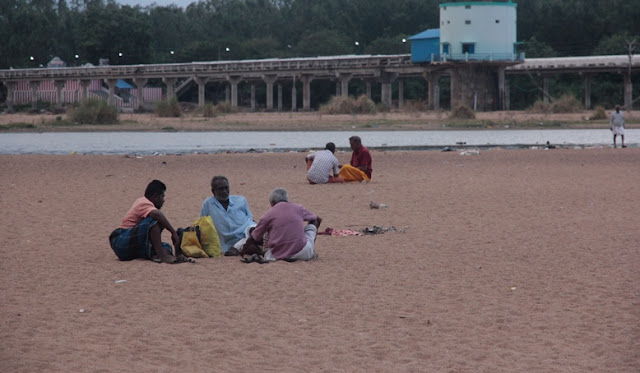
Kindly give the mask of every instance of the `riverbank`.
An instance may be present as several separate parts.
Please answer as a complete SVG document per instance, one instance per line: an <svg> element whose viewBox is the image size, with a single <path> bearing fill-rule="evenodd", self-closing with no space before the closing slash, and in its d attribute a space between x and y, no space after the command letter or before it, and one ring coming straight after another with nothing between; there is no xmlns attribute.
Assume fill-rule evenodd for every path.
<svg viewBox="0 0 640 373"><path fill-rule="evenodd" d="M72 371L215 371L234 372L267 371L332 371L403 372L422 371L549 372L636 372L640 370L638 315L640 267L637 191L639 149L596 149L508 150L496 149L477 153L405 151L373 151L373 180L370 184L309 185L304 178L304 162L301 153L263 153L155 156L39 155L0 155L0 226L0 278L3 288L0 359L3 370L49 372ZM237 258L200 259L197 264L163 265L145 261L118 262L106 239L151 178L159 178L169 186L163 210L175 227L186 226L198 216L202 200L210 195L209 180L215 173L229 176L232 194L246 195L256 220L268 209L268 191L283 185L292 199L323 217L322 228L357 229L374 226L393 227L397 230L363 237L318 236L318 260L305 263L244 264ZM387 209L370 209L370 201L387 204ZM349 160L349 153L339 153L341 164Z"/></svg>
<svg viewBox="0 0 640 373"><path fill-rule="evenodd" d="M161 118L151 113L141 114L121 113L118 124L104 125L74 125L66 122L64 115L46 114L0 114L0 132L88 131L271 131L338 130L420 130L528 128L570 128L585 129L608 128L608 120L590 120L593 111L559 114L545 114L522 111L478 112L473 120L449 119L450 113L443 111L415 112L394 112L371 115L329 115L312 112L231 113L208 118L192 113L186 113L177 118ZM640 121L635 112L625 113L627 120L627 128L640 128Z"/></svg>

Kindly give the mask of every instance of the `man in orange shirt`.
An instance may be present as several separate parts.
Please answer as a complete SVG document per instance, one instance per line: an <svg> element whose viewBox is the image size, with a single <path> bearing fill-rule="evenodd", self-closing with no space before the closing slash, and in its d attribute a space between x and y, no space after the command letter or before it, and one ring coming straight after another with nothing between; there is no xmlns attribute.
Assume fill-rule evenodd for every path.
<svg viewBox="0 0 640 373"><path fill-rule="evenodd" d="M169 263L196 262L192 259L185 257L180 250L180 241L177 233L165 216L160 210L164 203L166 187L160 180L153 180L147 186L143 197L137 199L122 220L121 226L113 231L109 238L111 247L120 260L126 261L139 258L153 260L157 262ZM176 249L175 256L170 245L161 241L161 234L163 229L167 229L171 234L173 243Z"/></svg>

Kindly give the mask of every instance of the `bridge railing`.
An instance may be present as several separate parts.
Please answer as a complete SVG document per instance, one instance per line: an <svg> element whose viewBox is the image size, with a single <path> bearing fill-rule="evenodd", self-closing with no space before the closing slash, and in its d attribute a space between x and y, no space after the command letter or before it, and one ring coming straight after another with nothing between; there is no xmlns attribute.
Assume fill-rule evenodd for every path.
<svg viewBox="0 0 640 373"><path fill-rule="evenodd" d="M382 68L387 67L393 68L411 66L410 54L401 55L351 55L308 58L275 59L228 61L214 61L166 64L134 65L87 66L77 67L15 69L5 70L0 70L0 80L41 79L61 79L79 77L89 79L97 77L103 78L129 76L160 76L166 74L228 73L265 72L279 72L289 70L299 72L318 70Z"/></svg>

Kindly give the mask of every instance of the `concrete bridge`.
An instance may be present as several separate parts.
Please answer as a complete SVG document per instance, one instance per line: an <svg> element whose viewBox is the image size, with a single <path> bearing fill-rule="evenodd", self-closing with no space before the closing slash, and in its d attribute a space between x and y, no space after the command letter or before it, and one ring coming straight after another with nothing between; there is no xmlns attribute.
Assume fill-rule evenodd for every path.
<svg viewBox="0 0 640 373"><path fill-rule="evenodd" d="M151 79L161 79L166 86L166 97L170 98L190 84L198 85L198 105L205 105L205 85L210 82L227 82L228 98L234 108L238 106L238 83L245 82L251 85L251 110L256 108L255 84L266 84L266 110L274 110L274 84L277 88L278 110L282 109L282 84L291 85L292 110L297 110L296 80L302 84L302 110L311 110L311 81L316 80L330 80L336 82L336 95L349 96L349 80L360 79L366 82L367 94L371 98L371 82L380 83L382 103L392 105L392 83L398 79L398 102L401 107L403 100L403 78L425 78L428 83L427 105L433 109L439 108L438 80L443 76L451 75L452 95L452 104L463 103L473 107L469 100L474 89L476 98L478 89L489 89L496 84L494 76L497 72L498 82L498 91L489 93L497 97L486 102L489 109L509 109L508 76L519 74L536 74L544 77L546 97L548 99L548 77L557 74L576 73L585 75L585 86L589 87L591 75L599 73L619 73L625 75L625 92L629 94L628 102L625 93L625 105L631 105L631 73L640 70L640 60L637 55L630 61L628 56L608 56L530 59L523 61L463 61L453 60L414 64L408 54L396 55L356 55L282 59L200 62L171 64L119 65L79 67L19 69L0 70L0 80L7 88L7 104L11 109L13 104L13 91L18 81L28 81L32 90L32 100L37 101L37 90L41 81L54 81L58 96L58 105L62 105L60 92L68 80L78 80L83 88L83 97L87 98L87 88L91 80L102 79L109 88L109 104L113 103L115 85L120 78L130 80L138 87L143 87ZM585 107L590 108L590 91L585 89ZM143 101L142 90L138 89L138 108Z"/></svg>

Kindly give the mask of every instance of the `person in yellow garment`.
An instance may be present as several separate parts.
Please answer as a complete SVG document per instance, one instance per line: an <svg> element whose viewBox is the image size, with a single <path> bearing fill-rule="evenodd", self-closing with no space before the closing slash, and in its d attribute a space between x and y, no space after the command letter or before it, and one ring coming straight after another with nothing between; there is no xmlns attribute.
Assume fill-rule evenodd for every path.
<svg viewBox="0 0 640 373"><path fill-rule="evenodd" d="M349 138L350 146L353 151L350 164L341 166L339 173L339 176L343 178L345 182L356 181L363 181L370 182L372 175L372 158L368 149L362 145L361 138L358 136L353 136Z"/></svg>

